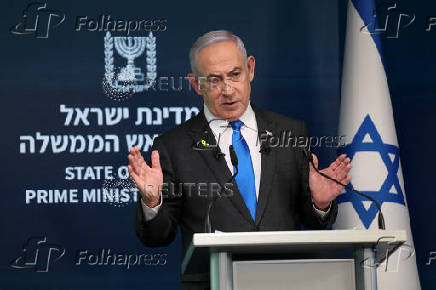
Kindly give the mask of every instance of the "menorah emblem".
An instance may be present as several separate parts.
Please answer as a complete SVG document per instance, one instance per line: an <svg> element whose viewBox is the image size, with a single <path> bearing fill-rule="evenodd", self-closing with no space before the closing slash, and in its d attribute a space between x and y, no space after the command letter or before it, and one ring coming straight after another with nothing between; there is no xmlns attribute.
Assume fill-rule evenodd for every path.
<svg viewBox="0 0 436 290"><path fill-rule="evenodd" d="M156 78L156 40L151 31L147 37L112 37L108 30L104 39L105 53L105 82L113 89L119 92L141 92L148 89ZM127 60L127 64L123 66L117 71L115 70L113 52L114 47L120 56ZM140 67L135 66L135 60L144 53L146 49L146 70L147 68L146 79Z"/></svg>

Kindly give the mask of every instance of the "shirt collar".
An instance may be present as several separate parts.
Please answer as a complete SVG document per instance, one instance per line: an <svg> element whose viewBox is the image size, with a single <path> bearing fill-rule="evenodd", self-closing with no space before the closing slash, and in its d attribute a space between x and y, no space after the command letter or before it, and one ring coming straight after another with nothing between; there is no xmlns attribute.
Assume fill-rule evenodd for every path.
<svg viewBox="0 0 436 290"><path fill-rule="evenodd" d="M209 110L205 104L204 105L204 112L206 119L208 122L210 127L213 132L219 132L221 133L225 131L228 126L229 128L228 121L226 120L220 119L214 116ZM257 124L255 116L255 113L251 106L250 101L246 109L243 114L239 119L244 123L243 127L247 127L252 130L257 131Z"/></svg>

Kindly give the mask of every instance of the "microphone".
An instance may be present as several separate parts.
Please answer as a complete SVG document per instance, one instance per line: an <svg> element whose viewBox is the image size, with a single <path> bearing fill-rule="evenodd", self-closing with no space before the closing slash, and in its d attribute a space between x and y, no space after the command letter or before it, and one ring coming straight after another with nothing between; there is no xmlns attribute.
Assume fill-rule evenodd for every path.
<svg viewBox="0 0 436 290"><path fill-rule="evenodd" d="M232 145L230 145L229 148L231 162L235 169L234 173L227 183L232 183L238 173L238 159L235 151ZM211 224L210 215L211 210L218 196L217 194L216 196L212 196L212 200L210 202L206 213L205 230L206 233L210 233L212 232L212 228ZM226 187L223 186L220 192ZM226 154L222 153L220 153L224 156Z"/></svg>
<svg viewBox="0 0 436 290"><path fill-rule="evenodd" d="M259 152L262 154L269 154L271 150L271 149L268 145L262 144Z"/></svg>
<svg viewBox="0 0 436 290"><path fill-rule="evenodd" d="M222 153L218 145L215 150L215 157L217 160L221 160L225 155L226 154Z"/></svg>
<svg viewBox="0 0 436 290"><path fill-rule="evenodd" d="M237 175L238 171L238 159L235 151L233 146L231 144L229 147L230 156L232 165L236 168L235 169L236 172L232 178L233 178Z"/></svg>
<svg viewBox="0 0 436 290"><path fill-rule="evenodd" d="M263 154L269 154L271 150L268 143L269 137L272 137L273 135L271 131L265 130L265 135L266 133L267 139L265 140L260 140L263 141L267 141L265 142L261 142L260 153Z"/></svg>
<svg viewBox="0 0 436 290"><path fill-rule="evenodd" d="M312 166L315 171L319 174L325 178L334 182L339 185L340 185L349 190L369 200L375 204L379 212L378 215L378 228L381 230L385 230L385 223L384 216L383 216L380 204L372 197L361 192L348 185L349 184L346 185L335 179L319 171L315 166L313 162L313 157L309 146L309 149L303 148L303 152L306 158Z"/></svg>

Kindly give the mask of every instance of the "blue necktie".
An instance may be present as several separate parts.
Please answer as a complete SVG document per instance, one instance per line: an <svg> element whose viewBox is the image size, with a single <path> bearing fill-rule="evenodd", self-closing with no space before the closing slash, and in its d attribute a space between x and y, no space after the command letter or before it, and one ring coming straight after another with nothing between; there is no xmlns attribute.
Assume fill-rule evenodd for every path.
<svg viewBox="0 0 436 290"><path fill-rule="evenodd" d="M232 138L232 144L238 159L238 173L235 178L237 186L254 221L255 221L256 213L257 201L255 187L255 179L253 166L249 148L247 144L240 131L243 122L239 120L234 121L229 123L232 127L233 131Z"/></svg>

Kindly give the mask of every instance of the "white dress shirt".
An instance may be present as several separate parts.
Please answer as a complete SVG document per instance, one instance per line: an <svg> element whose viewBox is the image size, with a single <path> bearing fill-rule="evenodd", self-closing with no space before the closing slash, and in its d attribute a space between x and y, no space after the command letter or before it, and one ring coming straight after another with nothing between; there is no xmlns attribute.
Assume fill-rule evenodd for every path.
<svg viewBox="0 0 436 290"><path fill-rule="evenodd" d="M260 184L261 164L260 142L258 142L258 130L254 112L251 106L249 105L239 120L243 122L240 131L249 148L254 172L255 182L256 197L258 200ZM222 119L218 119L213 115L204 104L204 113L207 120L222 153L224 153L226 162L229 169L233 175L234 169L230 159L229 146L232 145L232 140L233 130L228 121Z"/></svg>
<svg viewBox="0 0 436 290"><path fill-rule="evenodd" d="M240 131L249 148L253 166L255 179L256 198L258 199L259 194L261 170L261 162L260 143L258 140L258 130L255 115L250 103L243 114L239 119L244 123ZM229 146L232 145L232 138L233 130L228 121L215 117L209 110L205 104L204 106L204 112L206 119L209 123L210 128L215 137L221 152L225 154L225 160L230 171L233 173L233 166L231 162L229 151ZM154 208L150 208L141 201L145 219L146 221L150 220L156 216L160 207L162 204L162 197L160 204ZM314 207L315 210L322 218L329 212L330 208L326 212L319 210Z"/></svg>

